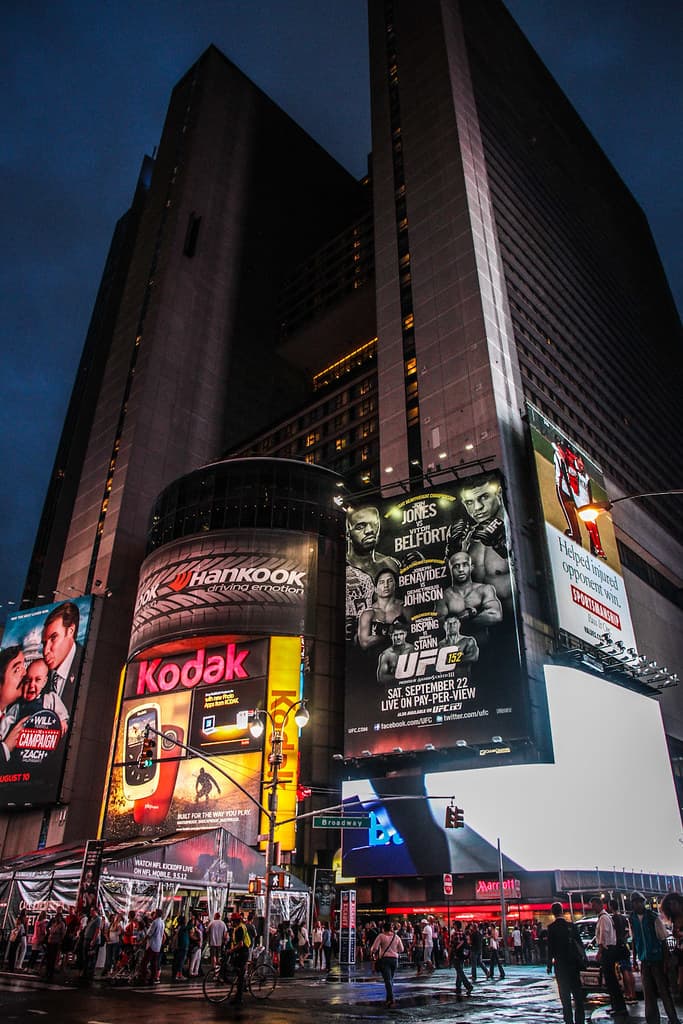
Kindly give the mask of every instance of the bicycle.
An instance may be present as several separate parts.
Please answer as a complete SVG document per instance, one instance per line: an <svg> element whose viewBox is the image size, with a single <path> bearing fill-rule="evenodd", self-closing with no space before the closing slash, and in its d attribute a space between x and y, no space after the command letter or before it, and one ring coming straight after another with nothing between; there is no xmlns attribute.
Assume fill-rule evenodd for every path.
<svg viewBox="0 0 683 1024"><path fill-rule="evenodd" d="M211 1004L220 1004L234 997L237 988L238 972L235 968L233 958L229 953L224 953L220 965L208 972L203 979L203 995ZM255 999L267 999L273 992L277 984L277 973L270 960L268 953L263 947L259 947L246 965L244 985Z"/></svg>

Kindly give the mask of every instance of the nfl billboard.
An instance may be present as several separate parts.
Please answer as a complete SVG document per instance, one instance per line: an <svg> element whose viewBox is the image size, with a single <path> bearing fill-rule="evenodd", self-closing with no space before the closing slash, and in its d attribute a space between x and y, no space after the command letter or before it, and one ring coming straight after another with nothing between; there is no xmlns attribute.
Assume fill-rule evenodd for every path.
<svg viewBox="0 0 683 1024"><path fill-rule="evenodd" d="M347 510L345 756L350 757L423 749L428 745L447 749L460 743L487 744L499 733L507 742L529 736L527 683L521 657L517 626L516 599L503 480L498 473L487 473L406 498L368 502Z"/></svg>
<svg viewBox="0 0 683 1024"><path fill-rule="evenodd" d="M81 597L76 599L19 612L8 617L0 649L0 807L51 804L58 799L92 611L92 597Z"/></svg>
<svg viewBox="0 0 683 1024"><path fill-rule="evenodd" d="M546 544L552 577L558 627L589 644L598 645L606 632L615 640L622 640L627 648L635 647L635 639L611 516L604 512L595 523L584 523L577 514L577 508L607 498L602 471L582 449L534 407L527 403L527 412L544 523Z"/></svg>

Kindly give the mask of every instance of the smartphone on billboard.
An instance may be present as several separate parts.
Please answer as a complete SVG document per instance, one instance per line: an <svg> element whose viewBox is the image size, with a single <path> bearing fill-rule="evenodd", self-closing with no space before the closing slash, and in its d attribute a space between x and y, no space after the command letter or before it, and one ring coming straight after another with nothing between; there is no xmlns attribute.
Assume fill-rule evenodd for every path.
<svg viewBox="0 0 683 1024"><path fill-rule="evenodd" d="M158 735L151 734L154 744L152 755L152 763L148 767L138 766L138 758L141 752L147 726L159 731L160 709L158 704L151 702L134 708L127 713L124 723L124 771L123 786L125 799L135 801L152 795L157 788L160 771L159 757L160 753L160 739Z"/></svg>
<svg viewBox="0 0 683 1024"><path fill-rule="evenodd" d="M162 725L162 730L158 786L150 796L137 798L134 803L133 816L137 824L150 826L161 824L168 815L176 783L180 760L184 755L184 751L176 745L176 740L182 742L184 738L184 731L179 725Z"/></svg>

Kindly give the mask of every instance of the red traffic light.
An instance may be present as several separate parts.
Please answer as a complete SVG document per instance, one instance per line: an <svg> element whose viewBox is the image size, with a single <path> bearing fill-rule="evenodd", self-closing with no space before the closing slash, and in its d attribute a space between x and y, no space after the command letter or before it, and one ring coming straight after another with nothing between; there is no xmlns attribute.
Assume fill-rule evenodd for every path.
<svg viewBox="0 0 683 1024"><path fill-rule="evenodd" d="M446 809L445 822L445 828L460 828L464 827L464 811L460 808L450 804Z"/></svg>

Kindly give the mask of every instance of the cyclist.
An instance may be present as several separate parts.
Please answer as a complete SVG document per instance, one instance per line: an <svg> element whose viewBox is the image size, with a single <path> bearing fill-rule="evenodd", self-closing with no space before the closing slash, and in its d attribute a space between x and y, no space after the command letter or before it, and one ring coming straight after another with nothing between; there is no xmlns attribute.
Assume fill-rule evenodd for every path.
<svg viewBox="0 0 683 1024"><path fill-rule="evenodd" d="M241 1005L245 979L245 972L250 953L250 939L246 924L243 920L243 916L238 910L231 915L231 924L232 928L229 953L237 976L235 996L233 1001L235 1005Z"/></svg>

